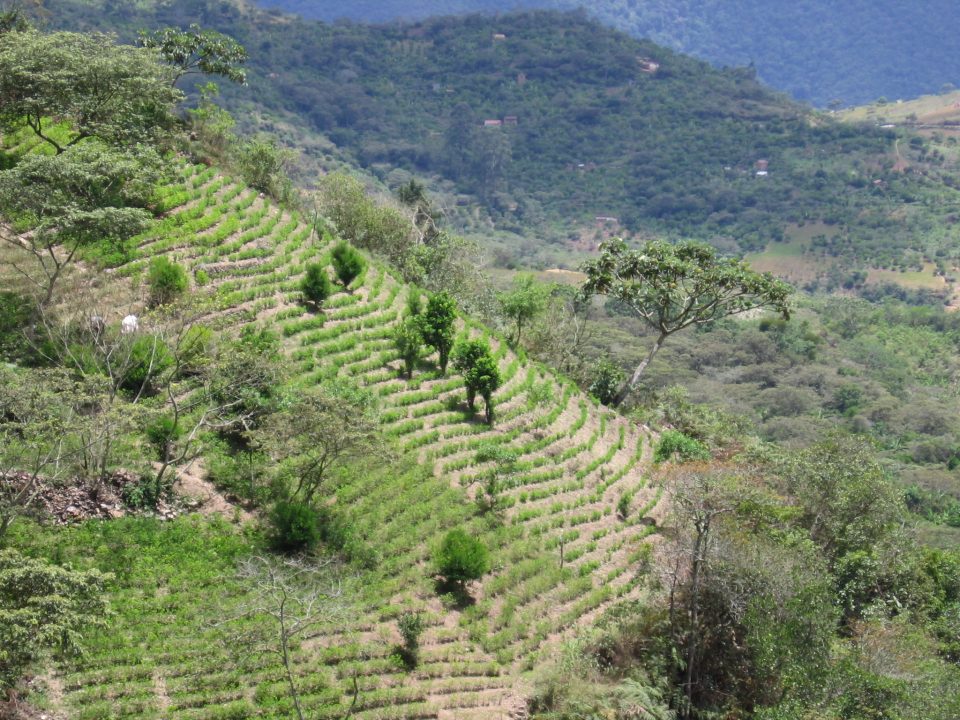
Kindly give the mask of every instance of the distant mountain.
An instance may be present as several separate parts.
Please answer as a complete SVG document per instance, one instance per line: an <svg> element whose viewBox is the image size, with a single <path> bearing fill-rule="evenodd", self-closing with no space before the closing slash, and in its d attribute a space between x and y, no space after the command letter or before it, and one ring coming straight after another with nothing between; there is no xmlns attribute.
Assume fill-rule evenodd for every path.
<svg viewBox="0 0 960 720"><path fill-rule="evenodd" d="M260 0L261 5L327 21L342 19L375 23L399 19L422 19L428 16L472 12L501 12L522 8L568 9L583 6L593 17L624 31L722 66L755 66L761 80L796 97L823 107L834 100L857 105L884 96L894 100L937 91L946 83L960 84L960 4L952 0L844 0L613 0L431 0Z"/></svg>
<svg viewBox="0 0 960 720"><path fill-rule="evenodd" d="M393 189L414 174L428 183L457 229L489 236L496 230L514 233L505 250L520 264L577 263L577 255L611 232L702 238L728 251L757 252L773 241L792 239L797 228L823 227L805 239L812 252L855 266L914 266L923 259L945 263L960 254L954 228L960 192L954 188L958 158L949 138L921 138L894 128L842 123L761 85L750 68L722 70L606 27L579 13L548 12L437 18L407 25L323 24L216 0L174 0L125 11L126 30L199 22L237 37L250 51L249 87L223 86L223 99L245 127L258 123L304 147L303 131L313 133L316 162L322 167L344 161L367 170ZM51 0L59 23L80 27L115 21L122 14L108 5Z"/></svg>

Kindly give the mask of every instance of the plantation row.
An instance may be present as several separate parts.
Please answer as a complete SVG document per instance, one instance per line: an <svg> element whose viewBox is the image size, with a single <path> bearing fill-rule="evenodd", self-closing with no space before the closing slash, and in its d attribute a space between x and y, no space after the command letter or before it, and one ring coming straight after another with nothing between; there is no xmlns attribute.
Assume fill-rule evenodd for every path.
<svg viewBox="0 0 960 720"><path fill-rule="evenodd" d="M310 718L341 717L352 706L355 718L499 717L513 700L517 674L535 667L561 639L620 598L642 594L641 569L648 555L646 515L660 497L644 475L650 454L647 438L635 427L582 395L573 384L511 352L506 341L469 321L459 322L460 338L487 338L503 382L495 394L498 421L492 428L466 407L462 379L452 372L443 378L428 357L407 381L392 338L409 292L385 267L371 260L349 287L334 292L319 310L309 311L301 301L300 280L308 263L329 264L332 238L318 239L305 222L206 167L185 165L180 178L158 191L157 204L166 214L134 241L133 260L115 272L135 277L153 257L165 254L190 269L195 294L208 304L207 324L229 331L254 321L269 326L281 336L298 385L307 386L339 375L367 388L381 400L384 433L419 461L351 481L337 490L336 507L348 517L355 539L376 556L351 615L330 624L328 632L297 650L296 666ZM249 668L231 670L231 648L218 645L210 611L191 606L187 595L198 591L185 573L182 582L128 589L117 633L96 643L88 663L64 677L66 700L80 718L175 716L179 718L285 717L290 710L278 659L259 655ZM438 593L427 575L432 546L452 527L466 527L490 548L495 570L472 591L476 604L458 609ZM424 611L427 622L418 666L411 672L395 659L397 617L409 610ZM239 585L211 580L211 604L221 619L240 609L246 596ZM499 525L480 519L476 502L490 483L496 484Z"/></svg>

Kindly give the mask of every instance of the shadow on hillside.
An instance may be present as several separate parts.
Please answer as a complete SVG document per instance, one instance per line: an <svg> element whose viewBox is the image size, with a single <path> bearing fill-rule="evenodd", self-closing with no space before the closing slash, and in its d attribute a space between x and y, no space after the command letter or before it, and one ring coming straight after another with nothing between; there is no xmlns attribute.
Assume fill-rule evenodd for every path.
<svg viewBox="0 0 960 720"><path fill-rule="evenodd" d="M476 600L470 593L465 584L440 578L435 580L435 590L442 602L446 607L460 611L464 610L476 604Z"/></svg>

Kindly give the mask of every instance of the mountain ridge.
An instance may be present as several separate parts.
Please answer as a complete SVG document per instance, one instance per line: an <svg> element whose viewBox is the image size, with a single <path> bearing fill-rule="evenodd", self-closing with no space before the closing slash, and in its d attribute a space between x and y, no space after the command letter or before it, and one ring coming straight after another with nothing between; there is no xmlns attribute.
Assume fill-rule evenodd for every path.
<svg viewBox="0 0 960 720"><path fill-rule="evenodd" d="M579 0L437 0L340 3L333 0L261 0L260 5L327 21L343 18L363 22L386 22L396 20L420 20L430 16L483 11L493 13L525 9L571 9L580 7L605 24L721 66L756 66L760 78L772 86L823 107L837 98L847 105L861 104L880 97L907 98L936 91L945 83L960 82L960 64L952 58L957 45L949 28L957 23L957 4L942 0L931 0L919 13L914 6L892 0L847 3L811 2L798 4L777 0L739 0L735 2L672 0L638 3L631 0L601 0L587 4Z"/></svg>

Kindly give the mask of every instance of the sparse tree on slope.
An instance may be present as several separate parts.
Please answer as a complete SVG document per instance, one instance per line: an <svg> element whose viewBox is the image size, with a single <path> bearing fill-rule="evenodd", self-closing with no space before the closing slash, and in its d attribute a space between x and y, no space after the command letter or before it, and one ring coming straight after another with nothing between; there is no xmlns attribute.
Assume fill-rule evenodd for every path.
<svg viewBox="0 0 960 720"><path fill-rule="evenodd" d="M98 138L111 144L130 146L155 139L159 132L173 125L172 109L182 98L182 94L171 86L172 70L161 64L153 50L117 44L112 35L58 32L47 34L29 31L0 34L0 123L7 128L18 128L25 124L58 154L87 138ZM66 123L53 132L50 126Z"/></svg>
<svg viewBox="0 0 960 720"><path fill-rule="evenodd" d="M162 59L174 68L176 73L172 85L187 74L212 74L219 75L241 85L246 83L245 71L239 67L247 61L247 53L244 47L232 38L216 31L203 29L197 24L191 24L186 31L175 28L164 28L153 32L139 31L139 41L142 46L158 50Z"/></svg>
<svg viewBox="0 0 960 720"><path fill-rule="evenodd" d="M455 323L457 312L456 301L444 291L430 296L426 308L420 317L421 330L425 342L436 350L439 356L439 364L441 373L445 374L451 349L454 343L456 332Z"/></svg>
<svg viewBox="0 0 960 720"><path fill-rule="evenodd" d="M245 621L239 637L229 638L230 646L252 647L256 652L277 655L282 663L285 678L297 718L302 720L306 717L301 701L301 692L293 654L300 644L320 636L326 626L345 617L347 606L344 584L334 563L328 560L310 562L291 559L278 560L270 557L254 556L240 565L239 577L251 586L254 597L245 604L238 621L252 618L263 621L255 625Z"/></svg>
<svg viewBox="0 0 960 720"><path fill-rule="evenodd" d="M546 309L550 291L549 286L537 282L532 273L522 273L515 276L511 289L498 294L497 298L504 318L515 325L515 332L512 338L512 343L519 344L524 325L532 321Z"/></svg>
<svg viewBox="0 0 960 720"><path fill-rule="evenodd" d="M641 250L630 250L622 239L614 239L601 244L600 257L585 264L583 268L588 277L581 291L586 295L605 295L618 300L659 334L651 350L613 400L614 405L620 405L637 385L644 371L670 335L692 325L700 325L729 316L763 308L771 308L787 320L790 314L787 301L791 290L789 286L767 274L756 273L742 260L720 258L712 248L702 243L686 241L674 245L661 241L648 242Z"/></svg>

